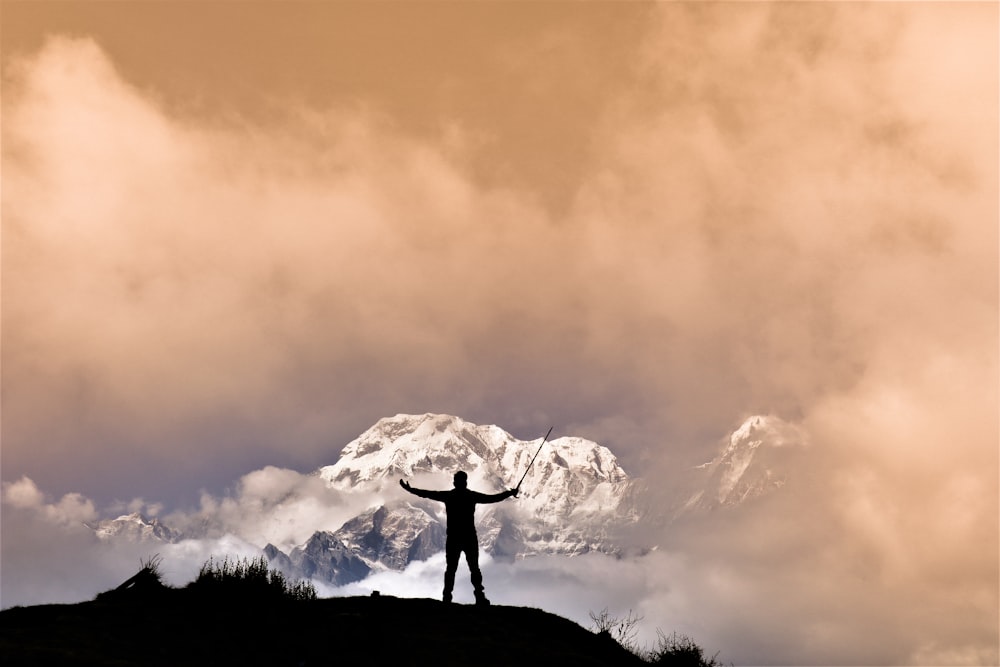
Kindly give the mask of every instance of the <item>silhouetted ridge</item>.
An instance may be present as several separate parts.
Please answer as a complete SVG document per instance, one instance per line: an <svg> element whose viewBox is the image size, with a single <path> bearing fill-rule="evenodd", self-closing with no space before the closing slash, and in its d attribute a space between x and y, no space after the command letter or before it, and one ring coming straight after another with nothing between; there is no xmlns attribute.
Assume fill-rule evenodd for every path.
<svg viewBox="0 0 1000 667"><path fill-rule="evenodd" d="M525 664L562 665L638 665L644 663L606 635L598 635L562 617L529 607L448 605L435 600L398 598L387 596L249 602L245 599L201 595L196 589L164 589L155 601L121 595L73 605L46 605L0 611L0 652L6 665L201 665L214 664L324 665L356 660L365 665L475 665L479 667Z"/></svg>

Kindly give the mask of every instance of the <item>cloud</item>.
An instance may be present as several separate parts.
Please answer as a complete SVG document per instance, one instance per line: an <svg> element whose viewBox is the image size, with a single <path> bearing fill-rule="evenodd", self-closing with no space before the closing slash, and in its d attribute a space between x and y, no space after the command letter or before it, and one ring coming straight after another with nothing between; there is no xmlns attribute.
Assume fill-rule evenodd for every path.
<svg viewBox="0 0 1000 667"><path fill-rule="evenodd" d="M666 7L644 65L663 104L650 105L647 90L622 103L621 123L610 125L607 140L627 169L610 169L593 180L580 203L609 272L629 259L630 293L671 345L652 349L639 343L627 317L613 334L652 354L640 355L644 384L673 402L663 410L685 413L688 425L724 421L751 409L773 412L802 425L813 446L794 462L792 503L765 504L739 521L701 522L666 536L669 547L698 555L716 571L696 567L690 576L708 586L706 598L726 600L712 626L757 661L773 661L785 649L821 663L851 660L837 638L854 637L859 662L898 663L923 660L916 638L939 637L959 655L996 655L997 583L997 260L996 85L971 82L967 63L981 58L995 74L996 42L978 28L979 10L952 13L938 26L935 12L905 12L894 6L853 13L836 6L752 5L738 8ZM657 479L675 479L689 461L675 456L651 460ZM961 619L944 625L931 617ZM752 620L745 612L759 600Z"/></svg>
<svg viewBox="0 0 1000 667"><path fill-rule="evenodd" d="M41 506L44 501L44 497L42 493L32 481L26 477L22 477L21 479L15 482L4 485L4 500L14 506L24 508Z"/></svg>
<svg viewBox="0 0 1000 667"><path fill-rule="evenodd" d="M400 403L414 411L443 403L455 412L469 413L521 381L516 374L566 342L558 333L577 324L556 314L560 290L576 269L569 261L556 280L542 278L560 239L539 211L515 194L477 190L440 152L396 134L374 115L291 108L283 126L262 131L253 127L199 128L171 119L143 92L123 82L103 52L89 40L52 39L38 56L10 68L14 101L4 120L12 148L5 152L8 254L3 267L10 280L4 324L9 345L4 375L23 388L7 405L10 459L37 467L83 440L96 457L114 456L118 479L140 474L140 462L154 462L180 485L189 471L211 469L238 450L315 461L334 431L353 435ZM537 329L536 343L511 347L503 368L491 360L497 339L531 341L525 331ZM354 410L366 415L353 433L333 425ZM86 484L99 487L104 476L89 469ZM483 380L467 370L488 359ZM52 405L62 418L46 419L42 405Z"/></svg>
<svg viewBox="0 0 1000 667"><path fill-rule="evenodd" d="M23 476L17 482L3 483L3 501L13 507L31 512L48 522L61 525L78 525L98 518L93 502L78 493L67 493L57 502L49 503L44 495L30 478Z"/></svg>
<svg viewBox="0 0 1000 667"><path fill-rule="evenodd" d="M795 420L831 396L848 393L890 353L904 360L988 345L995 292L994 226L960 223L992 214L994 166L976 138L991 136L989 104L959 58L936 60L933 70L908 66L922 46L945 54L974 16L958 12L941 33L930 33L923 12L752 7L741 8L660 7L633 61L644 86L621 94L588 131L596 160L583 170L572 206L560 214L539 206L530 188L485 187L466 170L477 148L454 138L406 135L378 108L289 106L268 124L225 117L212 123L170 114L155 92L127 83L95 42L55 38L39 53L10 67L5 119L6 337L5 376L23 389L6 404L9 460L77 490L137 478L126 496L218 490L235 475L225 464L238 455L245 468L329 464L337 447L386 414L433 410L534 433L558 422L612 446L632 470L658 459L697 463L737 416L768 411ZM78 442L117 461L114 471L88 470L74 482L43 464ZM957 104L945 108L926 92L946 80ZM149 465L157 466L164 493L142 488ZM48 405L65 419L47 419Z"/></svg>
<svg viewBox="0 0 1000 667"><path fill-rule="evenodd" d="M96 519L98 514L92 501L77 493L68 493L55 502L45 495L30 478L23 477L14 482L4 482L2 489L2 535L0 557L3 566L0 590L0 603L4 607L15 605L68 602L91 598L96 592L110 587L115 580L114 571L121 565L119 555L102 548L93 532L83 522Z"/></svg>
<svg viewBox="0 0 1000 667"><path fill-rule="evenodd" d="M232 493L219 497L203 492L197 510L173 512L164 519L170 526L211 539L235 534L261 548L271 543L285 551L302 544L317 530L336 530L346 521L379 502L378 497L367 493L346 494L330 488L317 476L269 466L247 474L238 480Z"/></svg>

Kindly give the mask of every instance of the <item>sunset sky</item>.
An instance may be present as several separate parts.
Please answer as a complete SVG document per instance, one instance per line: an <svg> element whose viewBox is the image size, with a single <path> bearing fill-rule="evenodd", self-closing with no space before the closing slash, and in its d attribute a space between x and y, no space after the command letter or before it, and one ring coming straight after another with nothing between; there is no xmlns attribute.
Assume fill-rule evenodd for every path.
<svg viewBox="0 0 1000 667"><path fill-rule="evenodd" d="M3 2L0 7L2 68L2 356L3 606L57 599L59 591L33 592L32 582L55 579L70 600L92 597L46 548L66 526L133 507L164 516L246 496L248 480L302 474L335 462L341 448L380 418L400 413L445 412L531 440L546 432L585 437L611 448L630 475L665 482L713 456L721 440L750 414L773 414L809 436L800 478L814 480L810 498L723 534L696 530L622 576L645 612L668 631L676 619L701 614L696 636L726 660L885 664L995 664L998 659L998 105L998 7L997 3L293 2ZM652 583L668 577L692 587L683 603Z"/></svg>

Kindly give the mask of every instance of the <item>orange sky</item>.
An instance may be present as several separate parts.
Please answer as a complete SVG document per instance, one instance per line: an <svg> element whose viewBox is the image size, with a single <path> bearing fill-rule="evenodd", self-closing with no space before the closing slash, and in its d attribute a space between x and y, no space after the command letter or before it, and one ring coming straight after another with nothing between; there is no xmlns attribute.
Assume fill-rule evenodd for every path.
<svg viewBox="0 0 1000 667"><path fill-rule="evenodd" d="M4 2L2 10L3 482L28 476L49 494L81 492L99 504L141 496L179 507L265 464L308 470L334 461L340 447L384 415L433 411L498 425L527 440L556 427L608 445L632 474L667 475L710 458L717 439L752 413L772 413L807 430L828 472L822 483L849 551L904 591L931 581L984 596L976 621L996 619L998 260L998 15L996 3L482 3ZM971 632L965 647L995 647L996 634ZM925 660L945 649L923 646Z"/></svg>

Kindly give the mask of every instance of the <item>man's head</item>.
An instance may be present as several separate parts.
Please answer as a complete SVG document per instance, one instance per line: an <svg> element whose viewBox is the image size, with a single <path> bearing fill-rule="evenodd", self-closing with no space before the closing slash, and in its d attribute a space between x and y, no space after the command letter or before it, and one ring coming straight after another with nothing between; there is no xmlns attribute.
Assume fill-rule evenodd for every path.
<svg viewBox="0 0 1000 667"><path fill-rule="evenodd" d="M461 488L463 489L467 487L467 474L463 471L457 471L454 476L453 481L455 488Z"/></svg>

